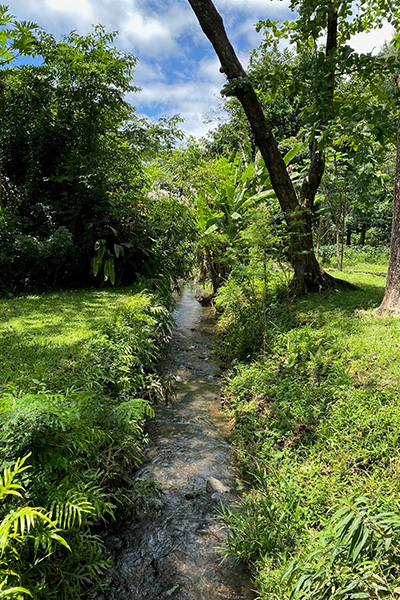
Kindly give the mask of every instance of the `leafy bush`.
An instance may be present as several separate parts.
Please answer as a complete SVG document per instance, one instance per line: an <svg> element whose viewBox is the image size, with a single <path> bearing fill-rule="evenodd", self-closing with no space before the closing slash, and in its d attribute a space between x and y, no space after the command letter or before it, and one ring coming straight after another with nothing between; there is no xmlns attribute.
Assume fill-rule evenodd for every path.
<svg viewBox="0 0 400 600"><path fill-rule="evenodd" d="M20 599L27 595L32 596L31 591L21 585L22 573L17 572L23 555L29 553L36 564L40 564L55 552L55 547L58 543L70 551L70 547L61 535L56 522L41 508L35 508L25 504L23 496L25 490L18 481L21 475L29 466L25 464L28 456L18 460L11 468L4 468L3 475L0 479L0 537L0 596ZM43 571L43 567L38 569Z"/></svg>
<svg viewBox="0 0 400 600"><path fill-rule="evenodd" d="M33 287L39 287L44 288L65 282L74 252L72 235L68 229L62 226L57 228L47 237L38 237L33 235L21 234L15 220L11 216L0 215L0 268L3 275L0 284L0 293L8 292L17 293Z"/></svg>
<svg viewBox="0 0 400 600"><path fill-rule="evenodd" d="M132 472L141 462L145 419L153 414L148 398L162 386L154 372L161 345L170 335L171 319L167 309L146 292L128 294L124 292L73 292L41 298L38 312L27 307L35 303L35 298L12 300L17 304L4 303L6 316L14 324L4 329L11 334L7 342L11 361L14 350L20 361L10 363L0 393L0 463L8 469L21 456L29 455L29 469L19 475L27 496L34 506L43 506L50 521L63 530L63 538L69 547L59 548L44 561L37 562L31 546L26 546L18 555L19 583L43 600L53 598L68 600L78 599L95 585L107 564L103 556L103 543L93 532L93 526L104 520L113 519L120 508L128 509L135 494ZM31 337L14 335L20 324L9 313L21 310L24 331L34 331ZM57 322L58 341L51 323L52 318ZM46 335L49 331L51 340L46 344ZM69 329L64 339L62 328ZM147 493L157 492L148 486Z"/></svg>
<svg viewBox="0 0 400 600"><path fill-rule="evenodd" d="M395 320L382 320L364 311L379 304L383 291L384 279L364 274L346 274L347 278L358 285L358 290L310 296L267 314L262 348L249 362L233 364L223 398L230 414L235 453L247 481L252 481L253 490L245 494L237 509L223 510L222 517L229 529L226 553L244 559L252 570L260 599L370 598L396 598L398 594L398 559L400 552L398 495L400 398L398 393L399 323ZM221 322L232 322L232 336L236 333L238 348L248 332L233 325L237 320L237 305L225 302ZM374 267L366 264L365 272ZM249 302L244 293L243 303Z"/></svg>
<svg viewBox="0 0 400 600"><path fill-rule="evenodd" d="M386 264L389 257L389 247L384 245L374 246L364 245L366 246L344 246L344 265L345 267L355 263ZM320 263L326 266L336 267L336 245L331 245L329 246L322 246L320 249Z"/></svg>
<svg viewBox="0 0 400 600"><path fill-rule="evenodd" d="M220 315L218 322L218 351L221 357L227 362L235 360L244 360L252 356L262 347L265 331L265 307L259 298L250 297L245 294L243 286L231 277L226 284L220 288L216 301L216 307Z"/></svg>
<svg viewBox="0 0 400 600"><path fill-rule="evenodd" d="M307 600L324 600L340 598L344 600L378 598L396 598L400 593L399 581L400 557L400 510L398 506L392 511L378 512L376 506L372 507L367 498L360 497L352 501L343 501L344 505L338 509L328 522L326 527L316 540L316 548L302 559L293 561L283 578L293 584L292 598Z"/></svg>

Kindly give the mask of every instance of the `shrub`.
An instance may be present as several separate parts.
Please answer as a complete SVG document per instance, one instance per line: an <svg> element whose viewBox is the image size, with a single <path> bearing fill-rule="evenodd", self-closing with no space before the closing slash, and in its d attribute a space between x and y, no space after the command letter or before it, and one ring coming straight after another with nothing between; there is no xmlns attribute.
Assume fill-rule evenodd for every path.
<svg viewBox="0 0 400 600"><path fill-rule="evenodd" d="M29 467L26 463L29 454L22 459L17 459L16 463L10 468L4 468L3 475L0 479L0 499L1 503L0 514L0 593L1 597L16 598L22 598L26 595L32 596L31 591L21 584L24 575L20 571L22 559L28 554L43 574L45 570L46 560L54 553L57 543L70 551L70 547L61 535L56 522L50 518L44 509L31 507L25 503L23 495L25 491L23 487L19 482L21 474Z"/></svg>
<svg viewBox="0 0 400 600"><path fill-rule="evenodd" d="M385 245L371 246L366 245L364 246L344 246L344 265L345 267L355 263L386 264L389 257L389 247ZM322 246L320 249L320 262L325 266L336 267L336 245L331 245L329 246Z"/></svg>
<svg viewBox="0 0 400 600"><path fill-rule="evenodd" d="M282 578L293 585L291 597L300 600L325 600L339 598L344 600L378 598L396 598L400 592L398 577L400 566L400 510L398 506L392 511L379 512L376 506L371 506L367 498L359 497L352 501L343 500L343 505L337 509L324 530L316 539L314 550L301 559L293 561Z"/></svg>
<svg viewBox="0 0 400 600"><path fill-rule="evenodd" d="M130 497L136 495L131 473L141 464L145 419L154 414L148 399L151 390L158 386L160 380L154 373L161 346L170 335L171 319L168 310L146 292L125 294L114 291L109 293L91 292L66 293L38 299L39 310L28 311L28 305L36 307L35 298L13 300L12 310L16 312L22 307L22 321L31 335L22 337L15 333L20 322L12 321L8 343L11 358L15 350L20 362L11 364L0 393L0 463L8 469L21 456L29 455L29 469L20 475L27 497L34 506L42 506L52 523L63 530L63 538L71 549L61 547L44 561L37 562L31 546L26 546L18 555L19 583L41 599L76 600L93 588L107 564L103 556L103 543L93 532L93 526L115 517L117 510L133 508ZM142 486L142 492L157 493L151 486ZM106 299L112 305L103 313ZM57 305L64 311L54 316ZM46 334L50 332L52 338L46 344ZM68 327L68 335L59 330ZM12 309L6 308L5 315L9 315Z"/></svg>
<svg viewBox="0 0 400 600"><path fill-rule="evenodd" d="M246 480L252 482L252 491L245 493L237 508L223 511L222 518L229 527L227 553L245 560L252 571L260 599L307 599L396 598L399 593L400 515L398 506L399 438L400 401L398 391L399 323L392 319L379 319L365 310L378 303L383 294L384 280L364 273L344 276L359 286L357 290L310 295L269 313L263 344L251 361L235 363L227 380L223 398L230 413L235 454ZM239 346L246 332L232 327ZM226 302L221 319L229 320L230 308ZM365 272L374 267L366 263ZM243 303L249 301L244 293Z"/></svg>

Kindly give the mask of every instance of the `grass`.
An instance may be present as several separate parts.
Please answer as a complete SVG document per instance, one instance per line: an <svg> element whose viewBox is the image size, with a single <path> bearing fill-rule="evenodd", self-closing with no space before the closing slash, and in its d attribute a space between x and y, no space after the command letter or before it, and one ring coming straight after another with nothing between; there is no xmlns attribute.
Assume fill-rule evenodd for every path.
<svg viewBox="0 0 400 600"><path fill-rule="evenodd" d="M397 516L400 487L400 397L398 386L400 375L400 321L392 317L378 317L373 312L383 298L385 279L367 273L373 266L363 262L363 273L354 273L353 265L347 264L344 273L332 272L358 286L354 291L343 290L309 295L292 303L284 310L281 305L272 306L262 348L254 360L235 364L225 388L225 401L231 417L233 442L237 458L245 477L253 482L253 491L245 496L238 511L227 511L223 518L230 528L227 552L247 560L253 572L260 598L327 598L335 597L348 598L396 597L399 577L396 570L386 571L387 587L377 591L361 582L362 559L371 561L371 577L378 577L376 565L385 563L385 556L374 562L374 554L367 556L366 541L357 564L350 563L352 544L331 520L332 512L352 502L349 515L357 514L357 498L365 497L365 514L388 510ZM355 543L369 539L360 517L354 530L361 536ZM327 570L327 556L336 548L341 558ZM331 532L325 541L326 553L320 538L321 532ZM323 595L319 573L324 573L326 588ZM222 322L229 322L226 306ZM355 573L353 584L348 581L350 572ZM283 577L291 569L292 576ZM235 331L235 322L229 325Z"/></svg>
<svg viewBox="0 0 400 600"><path fill-rule="evenodd" d="M12 382L20 389L26 392L44 388L57 393L70 387L84 384L82 377L72 378L74 362L86 343L97 335L102 325L110 319L114 311L122 307L127 298L135 292L130 288L109 288L102 290L80 290L19 297L8 300L0 300L0 354L2 358L0 368L0 380L3 386Z"/></svg>
<svg viewBox="0 0 400 600"><path fill-rule="evenodd" d="M77 600L92 592L107 564L102 553L102 542L92 531L102 521L115 518L117 509L135 508L130 499L135 486L131 473L141 464L144 420L153 412L148 400L161 390L160 381L154 370L161 346L170 333L170 315L159 299L135 287L98 290L83 290L21 297L0 301L0 462L5 474L13 473L21 458L25 461L23 472L16 473L18 496L9 495L0 508L0 530L5 531L0 564L0 588L4 594L12 588L28 589L32 597L38 600ZM13 531L5 526L22 511L32 515L36 509L39 505L41 518L31 518L29 529L21 522ZM44 519L48 519L47 534L43 530ZM53 543L55 530L61 537ZM146 485L142 482L141 494L146 492ZM20 591L18 598L27 597Z"/></svg>

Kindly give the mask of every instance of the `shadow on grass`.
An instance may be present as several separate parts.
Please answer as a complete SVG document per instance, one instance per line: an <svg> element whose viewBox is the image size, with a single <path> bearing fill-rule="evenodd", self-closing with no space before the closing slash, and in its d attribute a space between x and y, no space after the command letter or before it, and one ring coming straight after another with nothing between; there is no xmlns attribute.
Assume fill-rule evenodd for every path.
<svg viewBox="0 0 400 600"><path fill-rule="evenodd" d="M80 290L21 297L0 301L0 354L2 358L0 365L0 385L12 382L26 391L32 391L32 386L44 386L52 391L59 391L73 385L82 385L87 378L93 380L92 374L98 376L100 367L94 359L93 364L84 364L86 344L101 334L102 326L109 320L111 312L117 308L126 298L137 293L137 289L129 287L98 290Z"/></svg>
<svg viewBox="0 0 400 600"><path fill-rule="evenodd" d="M323 315L327 313L334 312L348 316L358 310L373 310L379 306L383 298L384 292L385 280L378 281L372 276L355 277L345 273L341 273L347 279L357 287L351 290L347 289L335 289L318 294L318 293L308 294L294 303L293 307L296 312L304 311L316 311Z"/></svg>

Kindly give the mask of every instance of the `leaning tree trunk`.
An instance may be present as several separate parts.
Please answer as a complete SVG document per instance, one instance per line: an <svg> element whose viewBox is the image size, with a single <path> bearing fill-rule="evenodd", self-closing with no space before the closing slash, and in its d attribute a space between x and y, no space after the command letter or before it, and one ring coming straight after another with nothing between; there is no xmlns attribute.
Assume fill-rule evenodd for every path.
<svg viewBox="0 0 400 600"><path fill-rule="evenodd" d="M380 306L377 310L377 314L400 314L400 109L399 112L397 146L395 183L393 210L390 251L388 270L385 292L383 300ZM400 93L400 74L397 79L397 87Z"/></svg>
<svg viewBox="0 0 400 600"><path fill-rule="evenodd" d="M229 79L229 93L237 97L243 107L258 147L268 170L272 186L276 194L287 223L289 235L291 260L294 271L294 291L298 294L311 291L318 291L334 285L336 280L325 272L320 266L314 254L312 234L311 209L313 201L324 171L324 160L314 141L310 146L311 163L309 171L303 183L299 201L276 141L253 88L227 36L222 19L211 0L188 0L197 17L201 27L213 46L220 60L221 70ZM327 52L336 39L335 23L329 27L329 33L327 45ZM333 94L334 77L332 76L329 82ZM329 18L333 17L330 11Z"/></svg>

